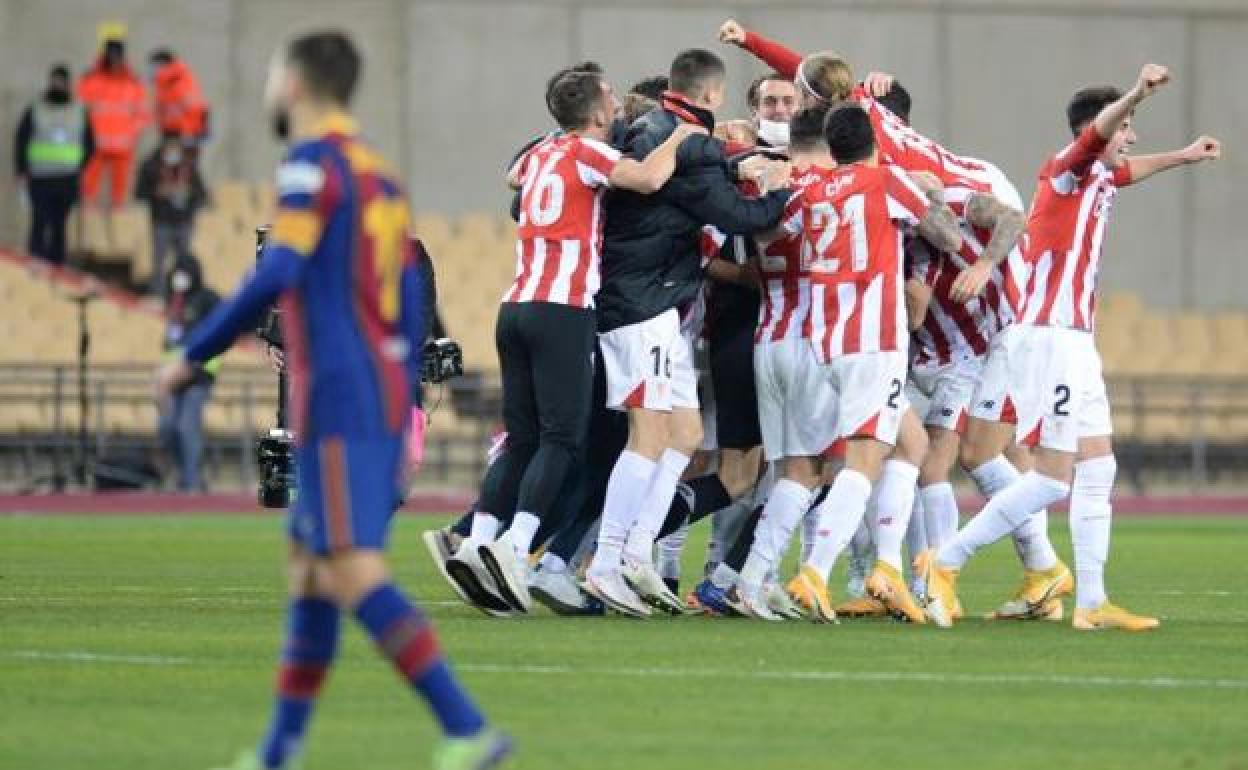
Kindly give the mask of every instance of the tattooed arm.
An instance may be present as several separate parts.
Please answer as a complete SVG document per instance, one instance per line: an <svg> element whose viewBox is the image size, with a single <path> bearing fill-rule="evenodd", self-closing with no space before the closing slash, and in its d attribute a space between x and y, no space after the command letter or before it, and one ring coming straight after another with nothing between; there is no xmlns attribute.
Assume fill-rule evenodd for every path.
<svg viewBox="0 0 1248 770"><path fill-rule="evenodd" d="M966 220L971 226L991 231L991 237L979 259L960 273L951 287L950 294L954 301L965 302L981 294L989 281L994 268L1005 260L1024 231L1026 219L1022 213L1006 205L991 194L976 193L967 200L964 213Z"/></svg>
<svg viewBox="0 0 1248 770"><path fill-rule="evenodd" d="M918 225L918 233L936 249L943 252L958 252L962 245L962 234L957 218L949 207L943 201L943 191L930 191L926 194L932 203Z"/></svg>

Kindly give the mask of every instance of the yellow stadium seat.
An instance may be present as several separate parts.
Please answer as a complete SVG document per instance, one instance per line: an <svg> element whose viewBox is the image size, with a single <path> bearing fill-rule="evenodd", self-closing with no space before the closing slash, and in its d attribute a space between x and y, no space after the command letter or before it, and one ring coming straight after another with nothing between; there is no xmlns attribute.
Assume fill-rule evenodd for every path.
<svg viewBox="0 0 1248 770"><path fill-rule="evenodd" d="M456 224L456 236L461 240L478 243L488 243L497 240L501 234L498 224L498 220L493 216L481 213L470 213L462 216Z"/></svg>
<svg viewBox="0 0 1248 770"><path fill-rule="evenodd" d="M242 181L232 180L225 180L217 184L211 192L211 205L213 209L230 214L242 213L254 210L254 203L251 186Z"/></svg>
<svg viewBox="0 0 1248 770"><path fill-rule="evenodd" d="M1106 294L1098 300L1097 311L1098 324L1102 319L1109 317L1126 320L1134 319L1145 314L1145 306L1139 295L1133 292L1120 291Z"/></svg>

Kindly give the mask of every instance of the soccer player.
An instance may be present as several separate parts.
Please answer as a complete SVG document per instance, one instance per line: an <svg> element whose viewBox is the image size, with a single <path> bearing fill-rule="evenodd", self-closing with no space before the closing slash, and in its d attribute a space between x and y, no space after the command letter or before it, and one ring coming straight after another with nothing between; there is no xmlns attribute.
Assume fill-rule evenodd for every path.
<svg viewBox="0 0 1248 770"><path fill-rule="evenodd" d="M826 52L803 56L728 19L720 28L720 40L744 48L783 74L793 74L804 102L838 103L849 100L859 102L869 113L882 158L911 172L932 174L940 183L957 186L969 180L986 186L998 200L1020 211L1022 207L1017 191L997 166L981 160L958 156L912 128L887 107L896 79L883 73L871 73L862 84L855 87L851 66L836 54ZM1000 420L1006 400L993 392L1004 378L996 373L1004 370L1010 332L1001 331L993 337L959 448L961 464L984 494L990 497L1019 475L1017 466L1030 462L1026 452L1011 448L1012 430L993 430L993 420ZM1030 606L1025 597L1036 595L1036 587L1043 584L1042 568L1057 561L1048 535L1046 513L1027 518L1012 535L1025 572L1021 588L995 614L1001 617L1051 617L1061 610L1060 603ZM982 267L956 276L960 296L978 296L992 282L999 290L998 312L1015 311L1029 267L1016 262L991 277ZM942 541L956 526L956 502L951 488L941 483L937 473L920 480L930 492L920 495L925 531L929 522L936 542ZM928 470L948 460L949 442L937 446Z"/></svg>
<svg viewBox="0 0 1248 770"><path fill-rule="evenodd" d="M695 298L703 281L698 246L703 225L712 225L728 235L753 233L775 226L787 196L778 191L754 200L743 197L733 185L737 169L727 162L720 142L710 137L693 137L677 159L677 171L658 195L644 196L613 190L607 196L602 288L598 298L599 332L608 387L608 406L629 413L629 441L614 467L608 485L595 557L585 579L587 588L611 607L641 617L648 613L634 589L650 600L681 611L682 603L661 580L653 565L653 545L691 455L702 439L691 347L681 332L679 309ZM645 158L681 123L698 124L709 130L714 127L714 111L723 103L725 71L722 61L709 51L694 49L677 54L669 71L670 90L663 95L661 107L639 118L628 130L625 153L634 158ZM773 175L787 179L787 168L777 168ZM633 587L625 583L625 570Z"/></svg>
<svg viewBox="0 0 1248 770"><path fill-rule="evenodd" d="M1079 630L1118 629L1141 631L1158 627L1158 619L1131 613L1108 602L1102 572L1108 553L1111 515L1110 494L1117 468L1112 449L1109 405L1093 334L1096 283L1106 227L1117 190L1165 170L1219 157L1220 143L1205 136L1183 149L1152 156L1130 157L1126 154L1137 139L1132 123L1136 108L1170 81L1168 69L1151 63L1142 68L1133 89L1124 94L1114 87L1095 87L1078 91L1066 110L1074 141L1044 164L1027 224L1025 257L1033 266L1008 359L1009 387L1007 395L1017 415L1017 432L1023 443L1034 447L1035 468L1006 486L942 548L925 552L915 564L927 583L927 616L940 627L952 626L957 572L976 551L1005 535L1039 510L1071 495L1070 521L1076 568L1074 627ZM1039 604L1071 582L1070 571L1059 562L1041 574L1030 602Z"/></svg>
<svg viewBox="0 0 1248 770"><path fill-rule="evenodd" d="M677 149L688 136L706 132L705 127L683 124L641 162L625 157L605 143L618 105L609 85L597 72L573 71L556 78L545 95L546 105L561 130L536 143L514 166L510 175L522 194L518 232L516 278L501 302L495 335L501 367L506 448L486 475L471 534L446 566L456 581L472 579L488 585L517 612L530 611L528 555L541 520L551 515L553 504L582 449L591 409L595 339L594 299L599 285L599 247L602 237L602 194L608 186L647 194L657 191L673 173ZM507 532L496 540L498 517L516 511ZM464 587L470 597L479 588Z"/></svg>
<svg viewBox="0 0 1248 770"><path fill-rule="evenodd" d="M757 260L763 282L762 302L755 335L753 363L765 460L778 465L778 478L759 517L749 554L740 574L735 593L729 592L729 600L747 615L767 620L782 619L771 608L763 583L785 552L796 524L809 507L813 491L820 481L819 455L831 442L831 424L809 419L831 396L830 384L821 376L809 343L807 317L811 302L811 277L801 255L803 240L800 233L786 233L764 246ZM784 132L793 169L792 198L799 203L806 186L819 183L836 164L829 151L823 129L827 108L818 106L799 110Z"/></svg>
<svg viewBox="0 0 1248 770"><path fill-rule="evenodd" d="M383 158L358 138L356 125L347 111L361 64L354 44L341 32L327 31L300 36L275 55L265 93L279 138L289 136L292 145L277 175L279 206L267 248L253 275L190 335L182 358L162 372L161 387L167 394L189 380L195 365L221 354L278 299L292 381L289 397L296 442L297 499L290 511L288 570L291 598L272 721L258 750L243 753L232 770L296 767L311 712L338 649L341 613L350 612L417 693L425 699L446 736L432 763L440 770L494 767L510 750L510 740L490 727L445 662L428 619L392 582L384 557L388 528L399 495L405 437L418 384L427 305L409 234L407 201Z"/></svg>
<svg viewBox="0 0 1248 770"><path fill-rule="evenodd" d="M913 227L938 249L954 251L961 247L961 235L950 211L942 205L934 205L900 168L881 164L869 115L858 105L844 105L829 112L824 135L837 167L824 173L790 201L782 227L789 234L802 234L801 261L811 275L811 309L806 321L816 362L831 392L822 405L814 405L807 419L833 427L826 444L846 438L846 460L819 509L819 523L811 555L788 588L815 620L829 621L835 618L826 585L832 566L861 523L874 482L894 445L906 406L903 393L908 335L902 271L902 238L906 228Z"/></svg>

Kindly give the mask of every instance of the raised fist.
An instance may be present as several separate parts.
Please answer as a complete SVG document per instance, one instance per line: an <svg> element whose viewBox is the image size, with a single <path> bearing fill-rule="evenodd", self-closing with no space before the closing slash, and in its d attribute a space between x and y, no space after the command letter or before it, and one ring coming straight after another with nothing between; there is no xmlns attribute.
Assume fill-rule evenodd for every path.
<svg viewBox="0 0 1248 770"><path fill-rule="evenodd" d="M1215 138L1207 136L1202 136L1182 151L1184 160L1189 163L1195 163L1219 158L1221 153L1221 142Z"/></svg>
<svg viewBox="0 0 1248 770"><path fill-rule="evenodd" d="M743 26L733 19L727 19L721 26L718 32L720 42L739 46L744 44L746 37L746 31Z"/></svg>
<svg viewBox="0 0 1248 770"><path fill-rule="evenodd" d="M1162 86L1168 83L1170 79L1170 72L1166 66L1151 63L1144 65L1140 72L1136 87L1141 95L1145 97L1150 96Z"/></svg>
<svg viewBox="0 0 1248 770"><path fill-rule="evenodd" d="M877 72L870 72L863 81L863 86L870 96L877 98L881 98L887 95L892 88L895 82L895 76L887 73Z"/></svg>

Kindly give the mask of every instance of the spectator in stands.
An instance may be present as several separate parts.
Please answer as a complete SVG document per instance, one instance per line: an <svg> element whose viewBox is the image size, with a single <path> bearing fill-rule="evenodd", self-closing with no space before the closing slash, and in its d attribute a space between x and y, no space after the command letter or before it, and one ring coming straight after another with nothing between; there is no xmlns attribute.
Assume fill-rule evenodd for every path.
<svg viewBox="0 0 1248 770"><path fill-rule="evenodd" d="M126 62L124 41L113 39L105 42L103 51L96 63L78 82L78 97L88 109L97 149L85 167L82 190L84 199L88 204L98 204L102 175L106 167L110 176L110 204L113 209L120 207L125 200L138 140L149 119L144 86Z"/></svg>
<svg viewBox="0 0 1248 770"><path fill-rule="evenodd" d="M207 202L207 192L198 170L195 154L187 150L178 134L166 134L159 145L141 166L137 183L136 198L149 204L152 239L152 269L149 287L150 294L163 293L166 260L170 254L176 255L190 253L190 243L195 212Z"/></svg>
<svg viewBox="0 0 1248 770"><path fill-rule="evenodd" d="M71 209L78 199L81 172L94 150L94 140L86 108L73 101L68 67L58 64L50 70L46 90L22 115L17 129L15 143L15 168L19 187L24 187L31 205L31 222L27 251L54 264L64 264L66 257L66 226Z"/></svg>
<svg viewBox="0 0 1248 770"><path fill-rule="evenodd" d="M203 410L210 396L220 364L219 359L214 359L199 367L190 384L159 405L160 412L159 433L163 447L175 466L179 491L199 491L203 488L199 474L199 465L202 449L202 432ZM178 355L185 338L220 302L219 294L203 284L201 265L194 256L183 253L175 262L167 277L166 329L164 347L166 359Z"/></svg>
<svg viewBox="0 0 1248 770"><path fill-rule="evenodd" d="M209 111L195 76L187 63L166 48L159 48L151 53L149 60L154 98L156 122L162 135L177 135L188 149L196 148L207 134Z"/></svg>

